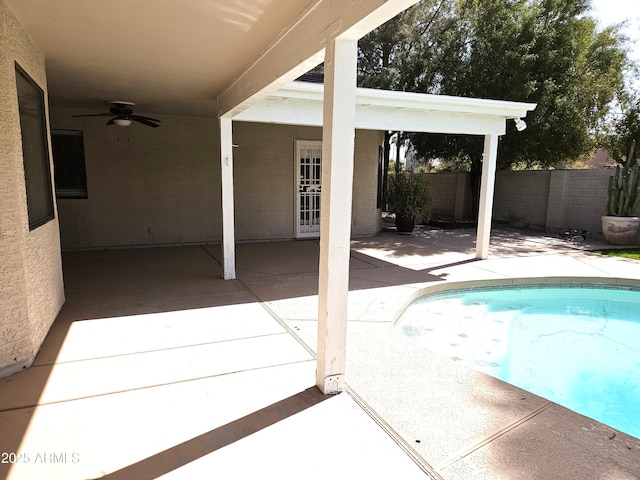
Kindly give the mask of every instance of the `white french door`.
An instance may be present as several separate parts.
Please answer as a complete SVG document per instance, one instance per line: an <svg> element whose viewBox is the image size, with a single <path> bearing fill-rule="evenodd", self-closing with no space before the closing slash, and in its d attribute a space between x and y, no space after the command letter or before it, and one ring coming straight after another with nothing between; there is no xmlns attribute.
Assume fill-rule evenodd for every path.
<svg viewBox="0 0 640 480"><path fill-rule="evenodd" d="M321 180L322 141L308 141L296 140L295 144L296 158L296 215L295 220L297 225L296 238L313 237L319 237L320 231Z"/></svg>

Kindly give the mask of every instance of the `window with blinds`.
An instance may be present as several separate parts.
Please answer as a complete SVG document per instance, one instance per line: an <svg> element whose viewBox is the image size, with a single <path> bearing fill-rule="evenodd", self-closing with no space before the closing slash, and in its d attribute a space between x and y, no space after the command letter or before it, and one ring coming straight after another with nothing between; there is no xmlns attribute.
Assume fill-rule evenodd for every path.
<svg viewBox="0 0 640 480"><path fill-rule="evenodd" d="M54 167L54 174L56 190L56 197L60 199L87 199L87 193L86 172L82 131L72 130L52 130L51 133Z"/></svg>

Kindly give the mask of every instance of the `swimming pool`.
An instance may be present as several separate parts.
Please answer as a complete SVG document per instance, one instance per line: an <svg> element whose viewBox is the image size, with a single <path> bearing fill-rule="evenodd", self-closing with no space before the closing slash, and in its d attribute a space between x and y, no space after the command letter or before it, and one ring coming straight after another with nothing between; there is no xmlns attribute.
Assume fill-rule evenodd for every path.
<svg viewBox="0 0 640 480"><path fill-rule="evenodd" d="M455 290L423 297L413 302L399 318L397 325L403 332L436 353L529 391L640 439L640 289L599 285L588 286L563 285L491 287Z"/></svg>

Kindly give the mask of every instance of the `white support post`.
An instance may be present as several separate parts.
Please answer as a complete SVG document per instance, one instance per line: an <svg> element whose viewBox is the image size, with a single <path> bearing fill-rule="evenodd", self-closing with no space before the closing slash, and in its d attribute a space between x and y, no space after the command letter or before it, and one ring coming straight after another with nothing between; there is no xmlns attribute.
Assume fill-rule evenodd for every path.
<svg viewBox="0 0 640 480"><path fill-rule="evenodd" d="M495 180L495 176L497 160L497 153L499 134L492 133L485 136L484 145L483 160L478 218L476 245L476 258L480 259L484 259L488 258L489 248Z"/></svg>
<svg viewBox="0 0 640 480"><path fill-rule="evenodd" d="M346 333L353 181L354 155L357 44L355 40L336 39L328 42L325 54L325 67L323 127L322 184L318 317L318 338L316 384L325 395L338 393L343 390L346 353Z"/></svg>
<svg viewBox="0 0 640 480"><path fill-rule="evenodd" d="M220 120L221 169L222 215L222 240L223 276L224 280L236 279L235 264L235 234L234 213L233 156L232 119L221 117Z"/></svg>

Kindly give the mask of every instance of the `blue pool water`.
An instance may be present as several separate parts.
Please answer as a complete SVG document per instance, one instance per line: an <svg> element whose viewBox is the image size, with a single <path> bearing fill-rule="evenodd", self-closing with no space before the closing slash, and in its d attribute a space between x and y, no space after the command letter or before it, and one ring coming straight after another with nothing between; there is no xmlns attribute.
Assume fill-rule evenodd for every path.
<svg viewBox="0 0 640 480"><path fill-rule="evenodd" d="M397 323L404 333L439 354L529 391L640 439L640 290L602 286L582 287L564 285L551 287L542 286L485 288L453 291L421 298L409 306Z"/></svg>

